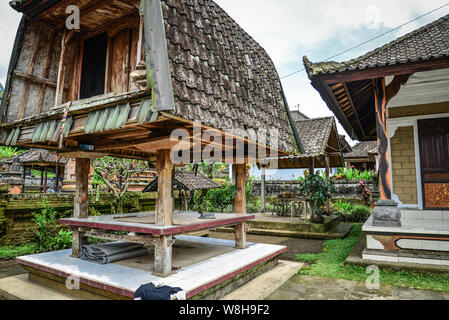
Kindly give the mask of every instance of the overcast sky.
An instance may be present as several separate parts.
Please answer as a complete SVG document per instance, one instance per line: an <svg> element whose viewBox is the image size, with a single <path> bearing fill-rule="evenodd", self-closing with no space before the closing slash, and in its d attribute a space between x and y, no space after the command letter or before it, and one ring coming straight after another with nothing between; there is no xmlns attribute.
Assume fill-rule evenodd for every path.
<svg viewBox="0 0 449 320"><path fill-rule="evenodd" d="M303 68L302 58L305 54L313 62L322 61L331 56L411 20L446 3L449 0L378 0L374 1L348 0L215 0L224 9L257 41L264 47L273 60L281 77ZM332 115L328 108L310 84L304 71L282 80L284 88L290 107L294 110L298 104L302 112L312 117L319 117ZM0 52L0 82L4 85L11 52L18 24L21 16L9 7L8 0L0 0L0 29L2 33ZM377 47L443 16L449 14L448 6L399 30L336 58L333 60L342 61L357 57Z"/></svg>

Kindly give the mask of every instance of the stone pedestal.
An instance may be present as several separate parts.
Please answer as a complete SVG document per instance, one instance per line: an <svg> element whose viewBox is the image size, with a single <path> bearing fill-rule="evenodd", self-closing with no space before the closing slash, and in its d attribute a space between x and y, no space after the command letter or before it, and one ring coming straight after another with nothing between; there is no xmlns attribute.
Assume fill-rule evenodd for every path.
<svg viewBox="0 0 449 320"><path fill-rule="evenodd" d="M372 214L373 218L373 225L381 227L401 227L401 212L398 207L397 203L391 200L380 200L376 203Z"/></svg>

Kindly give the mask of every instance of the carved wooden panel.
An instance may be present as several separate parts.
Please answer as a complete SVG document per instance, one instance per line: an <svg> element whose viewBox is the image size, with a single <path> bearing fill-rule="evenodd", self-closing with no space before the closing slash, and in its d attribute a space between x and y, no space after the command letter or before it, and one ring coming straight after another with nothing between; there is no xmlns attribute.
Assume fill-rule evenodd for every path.
<svg viewBox="0 0 449 320"><path fill-rule="evenodd" d="M435 183L431 184L425 184L424 187L425 191L426 207L429 208L449 208L449 183Z"/></svg>

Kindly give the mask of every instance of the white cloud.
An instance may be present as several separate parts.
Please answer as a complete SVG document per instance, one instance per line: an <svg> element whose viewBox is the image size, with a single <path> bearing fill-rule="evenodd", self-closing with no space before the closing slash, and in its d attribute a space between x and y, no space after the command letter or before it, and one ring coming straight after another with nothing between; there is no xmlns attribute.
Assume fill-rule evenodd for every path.
<svg viewBox="0 0 449 320"><path fill-rule="evenodd" d="M371 1L349 0L281 0L216 0L238 23L266 49L276 65L281 76L289 74L302 68L302 56L314 53L313 60L321 60L369 39L365 30L371 30L376 35L396 27L446 3L446 0L385 0ZM285 92L291 108L299 104L303 112L312 117L333 116L316 90L311 86L306 74L303 72L282 80ZM375 48L379 45L403 35L449 13L449 6L439 11L406 26L375 43L371 43L341 56L335 59L345 60L356 57ZM341 44L341 48L332 47L337 43ZM344 133L343 128L339 125L340 132Z"/></svg>
<svg viewBox="0 0 449 320"><path fill-rule="evenodd" d="M6 80L6 74L7 72L15 37L20 20L21 15L15 11L9 6L8 1L0 1L0 28L2 31L2 39L0 47L0 81L4 87Z"/></svg>
<svg viewBox="0 0 449 320"><path fill-rule="evenodd" d="M366 1L352 0L216 0L237 22L266 49L276 65L281 76L302 68L302 55L312 55L314 60L324 59L342 50L353 46L367 39L366 30L383 32L444 4L446 0L370 0ZM314 117L333 115L310 84L304 72L283 80L283 84L290 107L300 104L303 112ZM0 4L0 27L3 36L0 48L0 81L4 84L11 52L16 32L21 16L9 7L8 1L2 0ZM449 6L430 16L408 25L390 36L390 40L402 35L444 15L449 13ZM338 59L349 59L374 48L367 45L342 56Z"/></svg>

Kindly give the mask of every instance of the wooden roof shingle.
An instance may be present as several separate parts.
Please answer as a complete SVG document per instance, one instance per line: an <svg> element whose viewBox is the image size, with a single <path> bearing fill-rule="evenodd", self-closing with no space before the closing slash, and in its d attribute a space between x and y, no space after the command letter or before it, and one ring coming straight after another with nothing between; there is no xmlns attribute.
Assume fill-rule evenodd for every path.
<svg viewBox="0 0 449 320"><path fill-rule="evenodd" d="M215 189L220 188L220 185L203 175L199 173L195 174L194 172L176 171L174 179L174 188L177 190L181 189L189 191L200 190L204 190ZM149 184L142 192L156 192L158 189L158 180L157 178Z"/></svg>
<svg viewBox="0 0 449 320"><path fill-rule="evenodd" d="M381 47L367 53L359 57L343 62L337 62L333 61L314 63L310 62L308 58L304 56L304 64L310 77L319 75L359 70L410 63L427 60L449 57L449 15L447 15L423 27L405 35Z"/></svg>

